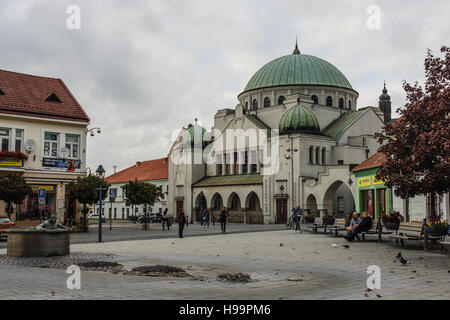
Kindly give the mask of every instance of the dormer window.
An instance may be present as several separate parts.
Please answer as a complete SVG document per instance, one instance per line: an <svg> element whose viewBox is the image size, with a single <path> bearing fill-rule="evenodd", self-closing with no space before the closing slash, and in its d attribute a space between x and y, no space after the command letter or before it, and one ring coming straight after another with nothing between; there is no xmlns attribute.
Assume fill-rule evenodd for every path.
<svg viewBox="0 0 450 320"><path fill-rule="evenodd" d="M61 103L62 101L60 100L56 94L53 93L49 95L44 101L46 102L50 102Z"/></svg>

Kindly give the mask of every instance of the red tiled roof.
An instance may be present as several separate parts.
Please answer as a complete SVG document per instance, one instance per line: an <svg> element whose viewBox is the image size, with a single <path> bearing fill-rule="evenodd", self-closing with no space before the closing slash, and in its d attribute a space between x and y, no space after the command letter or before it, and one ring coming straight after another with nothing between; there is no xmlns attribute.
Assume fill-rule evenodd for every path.
<svg viewBox="0 0 450 320"><path fill-rule="evenodd" d="M134 165L117 173L106 178L105 180L110 183L120 183L132 181L136 179L140 181L159 180L168 179L168 158L161 158L163 159L151 160L142 162L138 162Z"/></svg>
<svg viewBox="0 0 450 320"><path fill-rule="evenodd" d="M82 122L89 122L90 120L88 116L61 79L50 78L24 74L4 70L0 70L0 89L4 94L0 94L0 113L4 113L45 118L59 119ZM44 100L54 93L61 101L61 103L44 101Z"/></svg>
<svg viewBox="0 0 450 320"><path fill-rule="evenodd" d="M386 155L382 153L378 152L373 155L364 161L359 164L359 165L352 169L353 172L362 171L362 170L374 168L382 166L386 161Z"/></svg>

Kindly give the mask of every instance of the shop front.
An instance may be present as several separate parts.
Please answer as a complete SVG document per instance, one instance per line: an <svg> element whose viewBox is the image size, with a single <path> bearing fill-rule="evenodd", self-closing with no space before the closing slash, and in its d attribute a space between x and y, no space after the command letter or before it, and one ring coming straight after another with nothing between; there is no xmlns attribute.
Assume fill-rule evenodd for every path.
<svg viewBox="0 0 450 320"><path fill-rule="evenodd" d="M376 179L376 174L379 168L372 168L355 172L354 172L357 183L356 184L356 208L359 213L366 211L374 219L390 213L392 210L392 198L391 189L386 187L382 181Z"/></svg>

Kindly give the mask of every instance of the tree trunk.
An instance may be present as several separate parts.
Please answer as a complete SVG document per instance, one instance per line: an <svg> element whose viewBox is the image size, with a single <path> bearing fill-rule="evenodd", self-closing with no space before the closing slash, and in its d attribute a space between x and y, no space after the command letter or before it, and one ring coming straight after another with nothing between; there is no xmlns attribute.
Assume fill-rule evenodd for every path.
<svg viewBox="0 0 450 320"><path fill-rule="evenodd" d="M83 232L87 232L87 211L88 211L85 203L83 204L83 208L82 212L83 210L84 223L82 227L83 231ZM101 219L101 216L100 217Z"/></svg>
<svg viewBox="0 0 450 320"><path fill-rule="evenodd" d="M147 204L144 204L144 229L147 230Z"/></svg>
<svg viewBox="0 0 450 320"><path fill-rule="evenodd" d="M433 192L431 192L430 197L430 216L430 221L435 221L437 217L436 210L436 194Z"/></svg>

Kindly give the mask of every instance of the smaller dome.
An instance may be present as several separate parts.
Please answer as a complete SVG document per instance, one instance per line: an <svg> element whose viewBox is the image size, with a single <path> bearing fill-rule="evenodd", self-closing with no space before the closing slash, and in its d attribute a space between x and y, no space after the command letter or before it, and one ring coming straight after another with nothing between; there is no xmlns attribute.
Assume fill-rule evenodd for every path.
<svg viewBox="0 0 450 320"><path fill-rule="evenodd" d="M200 144L200 143L204 146L208 144L209 144L210 140L208 136L207 130L201 126L197 124L193 124L195 125L189 125L187 131L183 134L181 142L183 144L189 144L189 142L192 146L194 143Z"/></svg>
<svg viewBox="0 0 450 320"><path fill-rule="evenodd" d="M319 123L317 117L312 112L308 110L303 106L300 105L300 104L288 110L282 117L280 121L279 129L281 134L297 132L302 131L302 132L319 133L320 129Z"/></svg>

